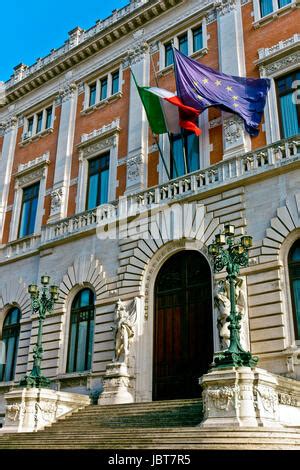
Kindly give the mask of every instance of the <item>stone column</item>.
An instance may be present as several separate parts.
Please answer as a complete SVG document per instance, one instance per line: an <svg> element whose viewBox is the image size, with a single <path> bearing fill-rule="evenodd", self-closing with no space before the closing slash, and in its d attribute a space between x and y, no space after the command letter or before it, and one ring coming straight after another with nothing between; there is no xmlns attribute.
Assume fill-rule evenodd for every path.
<svg viewBox="0 0 300 470"><path fill-rule="evenodd" d="M126 193L137 192L147 187L147 169L148 147L148 123L144 109L132 76L130 78L130 101L129 112L128 135L128 149L127 166ZM130 65L138 83L141 87L149 84L149 70L150 58L148 48L148 44L143 41L143 30L137 32L133 35L137 45L128 53L128 57L124 64L124 67Z"/></svg>
<svg viewBox="0 0 300 470"><path fill-rule="evenodd" d="M219 56L220 70L224 73L231 75L242 76L246 76L246 72L244 48L243 31L241 4L240 0L220 0L217 2L218 34ZM222 113L223 117L223 141L224 157L228 158L240 153L251 150L251 141L249 135L245 132L243 122L238 116L228 113Z"/></svg>
<svg viewBox="0 0 300 470"><path fill-rule="evenodd" d="M75 126L77 99L77 86L73 83L68 83L60 93L62 103L61 108L61 114L58 139L53 189L51 196L51 212L48 222L52 222L58 220L67 216L68 196L69 190L71 166L73 147Z"/></svg>
<svg viewBox="0 0 300 470"><path fill-rule="evenodd" d="M0 160L0 244L3 238L3 234L6 210L10 183L15 150L17 133L18 129L18 121L16 117L10 117L4 124L4 138L2 150L2 156Z"/></svg>

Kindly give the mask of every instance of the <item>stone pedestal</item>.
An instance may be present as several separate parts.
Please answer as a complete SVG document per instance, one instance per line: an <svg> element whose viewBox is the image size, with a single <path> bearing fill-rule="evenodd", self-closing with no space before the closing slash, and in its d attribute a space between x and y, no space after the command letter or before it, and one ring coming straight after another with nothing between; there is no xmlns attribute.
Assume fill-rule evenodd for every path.
<svg viewBox="0 0 300 470"><path fill-rule="evenodd" d="M86 395L63 392L40 388L21 388L8 392L5 396L6 403L4 427L0 429L0 433L31 432L39 430L45 426L54 422L60 417L71 411L84 407L90 404L90 398Z"/></svg>
<svg viewBox="0 0 300 470"><path fill-rule="evenodd" d="M131 377L128 372L127 367L125 363L112 362L106 366L106 373L104 377L104 382L103 391L99 398L98 403L100 405L106 405L128 403L133 403L134 401L133 397L129 390L131 389L130 382Z"/></svg>
<svg viewBox="0 0 300 470"><path fill-rule="evenodd" d="M300 426L300 382L275 375L259 368L238 367L240 368L214 369L199 379L203 389L204 421L199 425L203 427L258 427L281 428L285 426Z"/></svg>

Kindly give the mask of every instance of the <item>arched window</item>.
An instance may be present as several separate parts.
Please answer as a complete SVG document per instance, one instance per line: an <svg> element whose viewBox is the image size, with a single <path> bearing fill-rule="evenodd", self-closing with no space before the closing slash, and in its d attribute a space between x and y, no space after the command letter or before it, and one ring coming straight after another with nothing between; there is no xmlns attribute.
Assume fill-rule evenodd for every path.
<svg viewBox="0 0 300 470"><path fill-rule="evenodd" d="M5 362L2 364L0 363L0 381L12 381L14 378L16 362L18 348L20 328L20 320L21 314L19 308L12 308L8 313L5 318L3 325L2 336L2 347L3 345L1 362Z"/></svg>
<svg viewBox="0 0 300 470"><path fill-rule="evenodd" d="M94 293L89 289L82 289L76 296L72 304L71 310L69 342L67 368L67 372L78 372L91 369L92 354L94 330L94 314L95 310L94 305Z"/></svg>
<svg viewBox="0 0 300 470"><path fill-rule="evenodd" d="M296 340L300 340L300 239L298 239L293 245L290 250L288 259L289 267L289 272L291 289L291 293L293 306L294 320L295 332L295 336Z"/></svg>

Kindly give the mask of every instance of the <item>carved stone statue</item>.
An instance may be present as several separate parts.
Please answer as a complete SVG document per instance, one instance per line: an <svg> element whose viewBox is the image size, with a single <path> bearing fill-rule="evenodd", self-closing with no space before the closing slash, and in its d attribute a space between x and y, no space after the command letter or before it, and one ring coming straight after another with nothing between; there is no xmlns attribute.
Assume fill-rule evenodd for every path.
<svg viewBox="0 0 300 470"><path fill-rule="evenodd" d="M230 302L229 285L226 280L222 280L217 282L215 286L214 301L214 305L218 312L217 322L218 326L221 348L223 350L229 347L230 341L230 332L228 328L229 323L226 319L230 313ZM243 287L243 278L237 278L235 286L235 294L236 308L237 312L241 314L242 319L241 330L241 341L246 341L245 336L245 329L243 326L243 317L245 313L246 309L246 300Z"/></svg>
<svg viewBox="0 0 300 470"><path fill-rule="evenodd" d="M230 343L230 332L228 328L229 324L226 320L230 313L229 287L226 281L222 280L215 283L214 300L214 305L217 310L218 314L217 320L217 324L219 332L220 344L222 350L227 349Z"/></svg>
<svg viewBox="0 0 300 470"><path fill-rule="evenodd" d="M137 312L135 299L127 306L119 299L116 305L115 312L115 324L112 328L115 332L115 353L114 362L119 362L122 356L123 361L121 362L125 362L127 357L129 353L129 347L132 340L134 336L134 327L136 320Z"/></svg>

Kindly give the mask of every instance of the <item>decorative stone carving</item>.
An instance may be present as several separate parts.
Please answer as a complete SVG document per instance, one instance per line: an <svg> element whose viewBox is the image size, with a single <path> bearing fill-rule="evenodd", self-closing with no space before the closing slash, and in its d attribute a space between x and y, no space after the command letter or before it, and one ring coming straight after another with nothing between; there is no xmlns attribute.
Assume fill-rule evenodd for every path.
<svg viewBox="0 0 300 470"><path fill-rule="evenodd" d="M123 68L129 67L129 66L141 61L145 58L146 53L150 52L149 51L149 44L145 41L144 30L144 28L133 33L134 45L131 49L128 50L127 55L123 62Z"/></svg>
<svg viewBox="0 0 300 470"><path fill-rule="evenodd" d="M115 312L115 324L112 328L115 332L115 353L114 362L119 362L121 358L123 361L121 362L126 362L129 352L129 348L134 336L134 327L136 323L137 316L136 299L135 299L127 306L119 299L116 305Z"/></svg>
<svg viewBox="0 0 300 470"><path fill-rule="evenodd" d="M222 16L230 12L237 7L237 0L218 0L215 2L215 6L219 16Z"/></svg>
<svg viewBox="0 0 300 470"><path fill-rule="evenodd" d="M209 122L209 128L211 129L215 127L220 126L222 123L222 117L218 117L218 118L213 119L210 121Z"/></svg>
<svg viewBox="0 0 300 470"><path fill-rule="evenodd" d="M143 160L141 156L140 155L132 158L127 161L127 178L129 181L133 181L137 179L141 176Z"/></svg>
<svg viewBox="0 0 300 470"><path fill-rule="evenodd" d="M3 128L4 133L8 133L17 128L18 126L18 121L17 117L11 117L9 118L1 124L2 130Z"/></svg>
<svg viewBox="0 0 300 470"><path fill-rule="evenodd" d="M293 65L299 64L300 60L300 51L298 51L293 54L291 54L280 59L270 64L263 66L260 67L260 70L264 76L271 76L277 72L284 70Z"/></svg>
<svg viewBox="0 0 300 470"><path fill-rule="evenodd" d="M50 163L49 156L49 152L47 152L42 155L28 162L23 164L19 164L18 169L18 173L24 172L26 170L31 170L41 165L42 164L48 164Z"/></svg>
<svg viewBox="0 0 300 470"><path fill-rule="evenodd" d="M230 314L229 288L228 284L224 279L215 283L214 298L214 305L217 310L218 314L217 319L217 323L219 334L220 345L220 349L223 350L228 348L230 343L230 331L228 327L229 323L227 319Z"/></svg>
<svg viewBox="0 0 300 470"><path fill-rule="evenodd" d="M98 142L83 148L82 148L80 153L82 158L88 157L106 149L109 150L110 147L115 147L117 144L117 140L116 135L113 135L113 136L103 139Z"/></svg>
<svg viewBox="0 0 300 470"><path fill-rule="evenodd" d="M26 408L24 403L12 403L14 404L7 405L6 408L6 412L7 416L10 421L14 422L21 419L26 412Z"/></svg>
<svg viewBox="0 0 300 470"><path fill-rule="evenodd" d="M233 118L226 120L224 120L224 135L226 143L232 145L238 143L241 138L243 134L243 130L241 126L241 121L239 122L237 118Z"/></svg>
<svg viewBox="0 0 300 470"><path fill-rule="evenodd" d="M64 102L74 98L75 95L77 90L77 87L75 83L68 83L60 90L59 94L62 102Z"/></svg>
<svg viewBox="0 0 300 470"><path fill-rule="evenodd" d="M213 403L215 408L219 410L224 410L228 411L230 405L236 407L235 401L233 399L239 391L239 386L224 386L222 387L213 389L209 388L205 391L206 397L211 399Z"/></svg>
<svg viewBox="0 0 300 470"><path fill-rule="evenodd" d="M16 189L23 187L33 182L41 179L45 177L45 167L43 167L31 172L29 172L23 175L17 176L16 181Z"/></svg>
<svg viewBox="0 0 300 470"><path fill-rule="evenodd" d="M291 395L284 393L279 392L278 394L278 398L279 404L287 405L295 407L297 407L298 403L297 404L297 399Z"/></svg>
<svg viewBox="0 0 300 470"><path fill-rule="evenodd" d="M230 302L229 285L226 280L220 280L215 283L214 296L214 305L217 311L217 324L219 333L220 347L221 350L228 349L230 342L230 338L229 323L227 319L230 313ZM246 311L247 305L244 290L243 278L237 278L235 289L236 310L242 317L240 335L241 342L247 350L247 326Z"/></svg>
<svg viewBox="0 0 300 470"><path fill-rule="evenodd" d="M300 34L294 34L293 36L287 39L279 41L279 42L270 47L257 49L259 50L258 51L259 59L264 59L271 55L276 54L283 51L283 50L299 43L300 41Z"/></svg>
<svg viewBox="0 0 300 470"><path fill-rule="evenodd" d="M60 211L61 203L62 205L63 192L63 188L58 188L60 189L53 190L51 193L51 214L57 213Z"/></svg>
<svg viewBox="0 0 300 470"><path fill-rule="evenodd" d="M71 48L75 47L79 44L80 40L80 38L84 32L84 30L78 26L72 30L68 33L69 35L69 47Z"/></svg>
<svg viewBox="0 0 300 470"><path fill-rule="evenodd" d="M130 392L132 387L131 382L132 378L128 373L127 367L125 363L120 363L114 362L106 365L106 371L105 375L103 379L103 391L99 398L98 403L100 405L130 403L134 401L131 393Z"/></svg>
<svg viewBox="0 0 300 470"><path fill-rule="evenodd" d="M262 406L267 413L273 414L277 412L278 410L278 403L279 405L278 395L274 389L269 387L260 385L261 386L254 386L254 392L257 396L256 407L259 408Z"/></svg>
<svg viewBox="0 0 300 470"><path fill-rule="evenodd" d="M120 120L121 119L117 118L110 123L101 127L101 128L93 130L93 131L88 134L82 134L81 137L81 143L83 143L91 139L95 139L97 137L104 136L110 133L116 132L120 130L119 126L120 124Z"/></svg>

